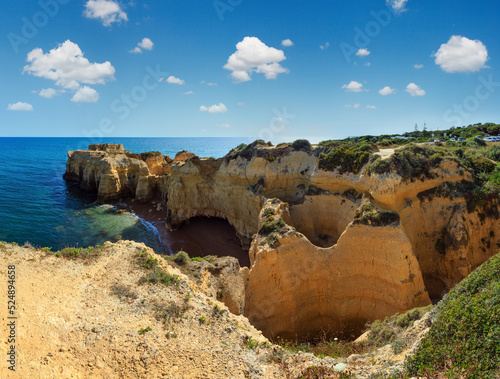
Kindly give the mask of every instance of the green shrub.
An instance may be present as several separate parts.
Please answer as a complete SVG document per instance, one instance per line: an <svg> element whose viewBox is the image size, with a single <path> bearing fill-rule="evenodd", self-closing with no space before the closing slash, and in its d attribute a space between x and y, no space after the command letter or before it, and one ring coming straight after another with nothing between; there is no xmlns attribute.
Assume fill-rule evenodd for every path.
<svg viewBox="0 0 500 379"><path fill-rule="evenodd" d="M69 259L82 259L84 260L96 258L100 256L105 247L101 245L96 245L96 246L84 248L80 248L68 247L57 252L52 253L49 248L42 249L43 251L54 254L57 257L61 257Z"/></svg>
<svg viewBox="0 0 500 379"><path fill-rule="evenodd" d="M349 173L357 174L365 164L369 162L370 155L379 149L373 144L364 142L358 143L339 143L335 141L326 141L319 144L325 148L319 155L318 166L321 169L327 171L335 171L337 168L340 174Z"/></svg>
<svg viewBox="0 0 500 379"><path fill-rule="evenodd" d="M376 209L370 201L366 201L355 211L353 223L355 225L368 225L377 227L382 226L386 226L399 223L400 219L399 214L395 212L389 211L383 211Z"/></svg>
<svg viewBox="0 0 500 379"><path fill-rule="evenodd" d="M147 332L152 331L151 327L147 326L149 327L143 328L142 327L139 331L139 334L142 335L146 333Z"/></svg>
<svg viewBox="0 0 500 379"><path fill-rule="evenodd" d="M441 163L444 156L444 152L435 148L411 144L395 152L390 158L383 160L379 157L371 159L365 170L369 174L378 174L380 175L395 172L405 179L410 179L412 180L431 176L430 171Z"/></svg>
<svg viewBox="0 0 500 379"><path fill-rule="evenodd" d="M265 222L261 225L260 232L264 234L269 234L276 231L280 229L286 225L284 221L281 217L275 219L275 217L269 216L268 217Z"/></svg>
<svg viewBox="0 0 500 379"><path fill-rule="evenodd" d="M180 286L180 279L178 275L171 275L166 272L162 270L157 259L151 256L145 248L142 252L136 255L137 260L139 265L143 268L147 270L147 274L140 279L140 283L162 283L168 285Z"/></svg>
<svg viewBox="0 0 500 379"><path fill-rule="evenodd" d="M500 145L496 145L492 146L487 150L486 155L488 158L498 162L500 162Z"/></svg>
<svg viewBox="0 0 500 379"><path fill-rule="evenodd" d="M182 266L186 264L190 259L187 253L183 251L179 251L176 255L174 259L174 262Z"/></svg>
<svg viewBox="0 0 500 379"><path fill-rule="evenodd" d="M473 272L463 281L451 290L438 305L435 311L435 320L429 332L422 341L415 355L407 361L407 371L410 376L443 377L456 378L460 377L469 378L495 378L500 369L500 255L496 255Z"/></svg>
<svg viewBox="0 0 500 379"><path fill-rule="evenodd" d="M305 139L297 139L299 140L295 140L292 144L292 148L295 150L301 150L310 151L311 149L311 145L309 141Z"/></svg>
<svg viewBox="0 0 500 379"><path fill-rule="evenodd" d="M271 208L266 208L263 213L263 216L267 217L270 216L274 216L275 214L274 210Z"/></svg>

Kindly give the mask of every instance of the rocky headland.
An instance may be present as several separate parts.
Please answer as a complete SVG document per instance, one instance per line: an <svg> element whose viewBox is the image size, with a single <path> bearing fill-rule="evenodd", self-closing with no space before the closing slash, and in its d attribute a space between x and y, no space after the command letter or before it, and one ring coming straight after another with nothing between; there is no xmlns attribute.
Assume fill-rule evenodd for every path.
<svg viewBox="0 0 500 379"><path fill-rule="evenodd" d="M367 144L342 145L334 141L312 146L305 140L276 146L257 141L247 146L242 144L220 159L198 157L183 151L173 160L158 153L131 154L120 145L92 146L88 150L69 152L65 180L79 182L82 189L97 193L98 201L105 202L130 197L139 202L148 202L155 198L162 200L166 227L173 230L194 217L215 217L223 219L233 226L242 245L249 250L250 267L240 267L236 262L230 270L206 270L202 277L205 282L215 281L221 298L233 313L243 315L268 338L311 338L325 331L331 335L357 336L368 322L435 302L496 252L499 245L498 198L476 194L479 162L469 164L454 151L411 145L381 159L377 147ZM481 165L497 165L494 160L484 158Z"/></svg>

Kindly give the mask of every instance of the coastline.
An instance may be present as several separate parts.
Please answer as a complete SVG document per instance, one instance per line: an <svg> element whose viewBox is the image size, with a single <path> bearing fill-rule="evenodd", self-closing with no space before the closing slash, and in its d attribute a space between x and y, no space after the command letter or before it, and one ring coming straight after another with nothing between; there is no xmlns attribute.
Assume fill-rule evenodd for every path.
<svg viewBox="0 0 500 379"><path fill-rule="evenodd" d="M215 218L196 217L188 221L177 230L170 231L165 226L165 210L158 210L157 204L161 204L161 199L155 199L147 203L143 204L137 202L132 199L128 199L120 203L127 205L130 211L142 220L147 222L153 226L156 230L160 241L168 252L175 254L181 250L187 252L190 257L201 257L212 255L220 257L227 256L231 256L237 258L241 266L249 267L250 262L248 252L243 249L233 227L224 220Z"/></svg>

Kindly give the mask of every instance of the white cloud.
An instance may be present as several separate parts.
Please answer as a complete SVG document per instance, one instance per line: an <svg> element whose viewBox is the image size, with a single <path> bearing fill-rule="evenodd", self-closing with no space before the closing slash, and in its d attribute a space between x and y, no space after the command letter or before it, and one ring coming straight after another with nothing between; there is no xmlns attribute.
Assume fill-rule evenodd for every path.
<svg viewBox="0 0 500 379"><path fill-rule="evenodd" d="M207 112L213 114L220 113L224 113L227 111L227 107L222 103L217 104L219 105L213 105L209 107L203 106L200 107L200 111L203 112Z"/></svg>
<svg viewBox="0 0 500 379"><path fill-rule="evenodd" d="M414 67L416 69L420 69L424 67L424 65L422 64L415 64Z"/></svg>
<svg viewBox="0 0 500 379"><path fill-rule="evenodd" d="M218 86L218 84L216 83L208 82L208 83L204 80L203 80L199 83L202 84L206 84L208 86Z"/></svg>
<svg viewBox="0 0 500 379"><path fill-rule="evenodd" d="M405 7L408 0L386 0L387 5L391 6L396 13L400 13L406 11L406 9Z"/></svg>
<svg viewBox="0 0 500 379"><path fill-rule="evenodd" d="M110 26L112 23L124 21L128 21L127 15L121 8L117 1L110 0L89 0L85 5L86 8L84 12L84 16L88 18L99 19L101 20L104 26Z"/></svg>
<svg viewBox="0 0 500 379"><path fill-rule="evenodd" d="M237 51L230 56L224 68L228 70L232 71L231 75L236 83L251 81L251 74L254 72L265 74L266 79L276 79L278 74L283 73L287 73L290 71L282 66L278 63L286 59L283 51L268 46L255 37L246 37L236 45Z"/></svg>
<svg viewBox="0 0 500 379"><path fill-rule="evenodd" d="M230 126L231 125L226 123L224 124L217 124L218 128L219 127L229 128Z"/></svg>
<svg viewBox="0 0 500 379"><path fill-rule="evenodd" d="M39 96L43 97L47 99L49 99L57 95L58 93L59 92L52 88L47 88L49 89L43 89L39 92Z"/></svg>
<svg viewBox="0 0 500 379"><path fill-rule="evenodd" d="M363 64L366 66L369 67L371 66L371 63L369 62L367 62Z"/></svg>
<svg viewBox="0 0 500 379"><path fill-rule="evenodd" d="M186 92L185 91L184 95L191 95L195 93L191 90Z"/></svg>
<svg viewBox="0 0 500 379"><path fill-rule="evenodd" d="M242 106L246 104L243 102L238 102L237 104L238 106Z"/></svg>
<svg viewBox="0 0 500 379"><path fill-rule="evenodd" d="M360 48L357 52L356 55L361 57L365 57L371 54L371 53L368 49L364 48Z"/></svg>
<svg viewBox="0 0 500 379"><path fill-rule="evenodd" d="M363 84L360 83L355 81L351 81L349 84L345 84L340 88L344 89L348 92L363 92Z"/></svg>
<svg viewBox="0 0 500 379"><path fill-rule="evenodd" d="M396 90L388 86L386 86L378 91L379 94L383 96L391 95L396 93Z"/></svg>
<svg viewBox="0 0 500 379"><path fill-rule="evenodd" d="M16 102L18 103L10 104L8 105L7 110L14 111L33 111L33 107L31 104L23 102Z"/></svg>
<svg viewBox="0 0 500 379"><path fill-rule="evenodd" d="M83 86L75 93L71 100L72 102L79 103L90 103L97 102L99 98L99 95L97 91L87 86Z"/></svg>
<svg viewBox="0 0 500 379"><path fill-rule="evenodd" d="M374 105L367 105L366 108L369 109L376 109L376 106Z"/></svg>
<svg viewBox="0 0 500 379"><path fill-rule="evenodd" d="M138 47L139 47L146 50L152 50L154 45L150 38L144 38L143 39L138 45Z"/></svg>
<svg viewBox="0 0 500 379"><path fill-rule="evenodd" d="M330 45L329 41L328 43L327 41L324 45L320 45L320 49L323 50L327 49Z"/></svg>
<svg viewBox="0 0 500 379"><path fill-rule="evenodd" d="M154 44L151 39L147 38L143 38L143 40L137 44L137 46L133 49L128 52L138 54L142 53L142 50L152 50L154 45Z"/></svg>
<svg viewBox="0 0 500 379"><path fill-rule="evenodd" d="M166 82L170 84L183 85L185 84L185 81L181 79L174 76L169 76L166 81Z"/></svg>
<svg viewBox="0 0 500 379"><path fill-rule="evenodd" d="M356 104L354 104L353 107L354 108L356 109L360 107L360 104L358 103Z"/></svg>
<svg viewBox="0 0 500 379"><path fill-rule="evenodd" d="M281 42L281 45L285 47L289 47L294 46L294 44L290 39L286 39Z"/></svg>
<svg viewBox="0 0 500 379"><path fill-rule="evenodd" d="M478 40L471 40L465 37L454 35L450 39L446 44L442 44L437 53L433 55L435 58L435 63L440 66L442 70L448 73L469 72L476 72L486 67L485 65L488 58L488 53L484 44Z"/></svg>
<svg viewBox="0 0 500 379"><path fill-rule="evenodd" d="M83 56L83 53L77 44L68 40L45 54L42 49L37 48L28 53L27 60L30 64L26 65L23 71L34 76L53 80L57 86L77 91L80 87L80 83L89 84L105 84L106 81L114 79L115 69L109 61L102 63L90 63L88 59Z"/></svg>
<svg viewBox="0 0 500 379"><path fill-rule="evenodd" d="M407 86L406 91L412 96L423 96L426 94L425 90L421 89L419 86L414 83L411 83Z"/></svg>

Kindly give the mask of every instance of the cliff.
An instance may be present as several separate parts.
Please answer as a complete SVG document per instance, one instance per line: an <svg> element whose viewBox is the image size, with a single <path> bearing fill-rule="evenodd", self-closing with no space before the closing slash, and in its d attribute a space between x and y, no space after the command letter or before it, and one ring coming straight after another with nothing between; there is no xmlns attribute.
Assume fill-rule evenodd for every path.
<svg viewBox="0 0 500 379"><path fill-rule="evenodd" d="M0 272L1 282L8 283L7 265L13 265L17 324L14 334L10 333L7 305L0 312L2 323L0 330L3 336L14 335L14 341L8 346L14 346L15 371L8 370L6 338L4 346L5 359L0 368L1 378L213 378L280 378L297 377L310 366L321 367L333 371L336 360L330 358L322 360L310 354L283 354L283 365L272 359L276 348L243 317L232 314L223 303L205 295L198 285L144 245L129 241L120 242L89 249L68 249L58 252L51 252L46 249L27 248L0 243L0 255L7 268ZM7 299L7 284L0 287L1 298Z"/></svg>
<svg viewBox="0 0 500 379"><path fill-rule="evenodd" d="M66 178L78 180L84 189L96 188L101 200L140 193L140 201L156 192L166 203L166 225L173 229L195 216L221 217L233 225L244 246L249 247L251 266L240 276L245 286L237 306L267 336L310 337L326 330L335 333L358 334L366 322L427 304L437 299L493 254L499 242L498 201L494 198L472 209L469 186L477 182L476 172L454 156L420 147L405 149L386 159L377 159L372 146L343 146L337 144L314 146L302 142L273 147L258 141L248 146L240 146L221 159L190 158L169 164L170 174L155 176L145 162L114 153L73 152L69 157Z"/></svg>

